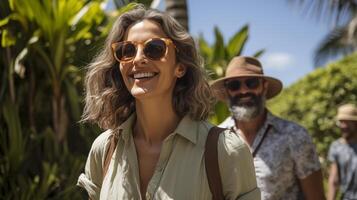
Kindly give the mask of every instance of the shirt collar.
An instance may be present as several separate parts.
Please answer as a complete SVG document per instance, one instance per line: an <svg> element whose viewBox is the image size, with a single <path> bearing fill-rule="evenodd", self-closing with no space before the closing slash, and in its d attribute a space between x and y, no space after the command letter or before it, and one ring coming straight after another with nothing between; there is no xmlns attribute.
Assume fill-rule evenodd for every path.
<svg viewBox="0 0 357 200"><path fill-rule="evenodd" d="M272 127L275 127L276 125L276 116L274 116L268 109L267 111L267 115L265 123L266 125L264 126L272 125Z"/></svg>
<svg viewBox="0 0 357 200"><path fill-rule="evenodd" d="M119 131L121 137L126 141L127 141L129 137L132 133L132 128L136 119L136 114L135 112L131 114L128 119L121 124L118 129L119 129L120 133Z"/></svg>
<svg viewBox="0 0 357 200"><path fill-rule="evenodd" d="M182 118L174 132L175 133L185 138L195 144L196 144L198 136L198 129L199 127L197 121L193 121L187 114L184 118Z"/></svg>
<svg viewBox="0 0 357 200"><path fill-rule="evenodd" d="M177 127L173 133L181 136L187 139L193 143L196 144L198 135L198 124L197 122L192 120L189 116L186 116L182 118ZM135 122L136 118L136 114L134 111L134 113L130 115L128 119L119 126L119 129L121 133L120 136L126 141L132 133L132 128Z"/></svg>

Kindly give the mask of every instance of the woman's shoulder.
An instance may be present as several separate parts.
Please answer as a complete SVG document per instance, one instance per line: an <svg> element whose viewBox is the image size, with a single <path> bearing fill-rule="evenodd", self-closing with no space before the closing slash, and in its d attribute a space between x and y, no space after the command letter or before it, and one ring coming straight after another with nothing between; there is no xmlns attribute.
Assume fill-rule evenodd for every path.
<svg viewBox="0 0 357 200"><path fill-rule="evenodd" d="M257 187L255 172L252 155L246 143L234 132L230 129L226 129L220 135L218 142L218 159L220 172L222 180L223 188L224 192L228 198L226 199L259 199L260 193Z"/></svg>
<svg viewBox="0 0 357 200"><path fill-rule="evenodd" d="M234 154L245 154L247 151L250 154L248 146L245 143L233 130L229 129L225 129L220 135L218 142L218 149L221 149L222 153L227 155L228 156Z"/></svg>
<svg viewBox="0 0 357 200"><path fill-rule="evenodd" d="M244 142L233 130L221 128L222 129L222 133L221 131L218 141L218 149L220 149L228 154L234 153L234 152L238 153L239 152L243 150L241 149L248 149L247 145ZM201 124L204 128L206 136L209 134L209 131L216 126L208 122L202 122ZM202 127L201 130L203 129Z"/></svg>
<svg viewBox="0 0 357 200"><path fill-rule="evenodd" d="M103 132L99 135L97 137L92 144L91 150L93 153L93 151L97 153L104 153L107 145L109 144L109 138L112 133L112 129L111 131L110 129Z"/></svg>

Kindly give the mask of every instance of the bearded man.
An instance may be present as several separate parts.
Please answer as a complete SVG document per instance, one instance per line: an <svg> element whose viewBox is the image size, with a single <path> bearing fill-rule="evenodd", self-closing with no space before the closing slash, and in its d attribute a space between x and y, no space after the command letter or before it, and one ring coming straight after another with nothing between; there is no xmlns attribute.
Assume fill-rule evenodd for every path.
<svg viewBox="0 0 357 200"><path fill-rule="evenodd" d="M315 200L325 199L322 180L321 166L313 143L305 128L293 122L285 120L273 115L265 106L266 100L270 99L279 94L282 89L282 85L281 81L275 78L264 75L262 65L256 58L239 56L232 59L227 68L225 77L217 80L212 83L211 87L215 95L218 99L227 103L232 114L220 126L224 128L230 128L244 140L248 145L254 158L254 163L258 186L261 190L262 200L298 200L302 199Z"/></svg>

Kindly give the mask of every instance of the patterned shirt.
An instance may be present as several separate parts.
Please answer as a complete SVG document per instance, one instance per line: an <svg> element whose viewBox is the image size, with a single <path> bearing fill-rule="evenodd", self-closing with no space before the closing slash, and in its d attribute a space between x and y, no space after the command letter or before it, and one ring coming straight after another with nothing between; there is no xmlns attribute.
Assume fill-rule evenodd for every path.
<svg viewBox="0 0 357 200"><path fill-rule="evenodd" d="M155 199L155 200L184 199L212 199L207 179L204 158L205 143L208 132L212 125L203 121L194 121L187 117L183 117L175 131L164 140L158 161L153 175L148 185L146 193L146 200ZM133 199L138 200L142 199L140 194L139 173L139 169L134 141L132 133L132 129L136 116L134 113L127 121L120 125L119 129L122 130L119 136L117 147L114 153L104 180L102 176L102 170L105 158L104 153L108 146L109 142L108 138L113 132L109 130L101 134L94 142L90 151L85 168L85 173L81 174L78 180L78 185L86 189L91 199L112 200ZM260 192L257 186L252 157L246 144L234 133L227 129L225 132L220 135L218 142L218 153L219 169L221 174L223 190L226 199L243 200L260 200Z"/></svg>
<svg viewBox="0 0 357 200"><path fill-rule="evenodd" d="M250 148L253 153L261 140L269 125L271 126L260 146L254 158L254 162L258 186L260 188L262 195L262 200L297 200L304 199L302 191L299 185L299 179L303 179L321 168L315 148L310 136L303 127L295 123L281 119L273 115L268 110L266 120L258 132ZM240 134L240 130L235 127L235 123L233 118L229 117L219 126L221 127L233 129L236 133Z"/></svg>
<svg viewBox="0 0 357 200"><path fill-rule="evenodd" d="M330 147L328 155L329 162L330 161L337 164L338 168L340 184L340 188L343 195L343 200L357 199L357 143L351 144L347 144L340 139L333 142Z"/></svg>

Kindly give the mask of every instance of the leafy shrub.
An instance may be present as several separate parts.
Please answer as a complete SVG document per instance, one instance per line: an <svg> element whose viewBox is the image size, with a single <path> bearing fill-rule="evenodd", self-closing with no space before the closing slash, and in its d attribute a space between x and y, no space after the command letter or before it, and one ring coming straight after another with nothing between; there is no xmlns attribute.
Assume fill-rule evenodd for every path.
<svg viewBox="0 0 357 200"><path fill-rule="evenodd" d="M92 58L103 43L115 18L125 11L131 9L135 4L129 4L107 15L101 5L104 0L54 0L50 1L36 0L31 1L23 0L5 0L0 2L0 38L1 42L0 55L0 187L0 199L84 199L85 194L81 194L76 186L77 179L83 168L91 144L99 132L98 127L90 127L78 123L83 105L82 86L84 72L83 68Z"/></svg>
<svg viewBox="0 0 357 200"><path fill-rule="evenodd" d="M335 118L338 106L345 103L357 103L357 52L337 62L330 64L324 68L319 68L289 87L284 89L282 93L277 97L268 102L268 106L273 113L284 118L297 122L307 128L313 139L317 147L317 150L322 158L325 158L330 144L331 142L339 137L339 131L335 124Z"/></svg>

